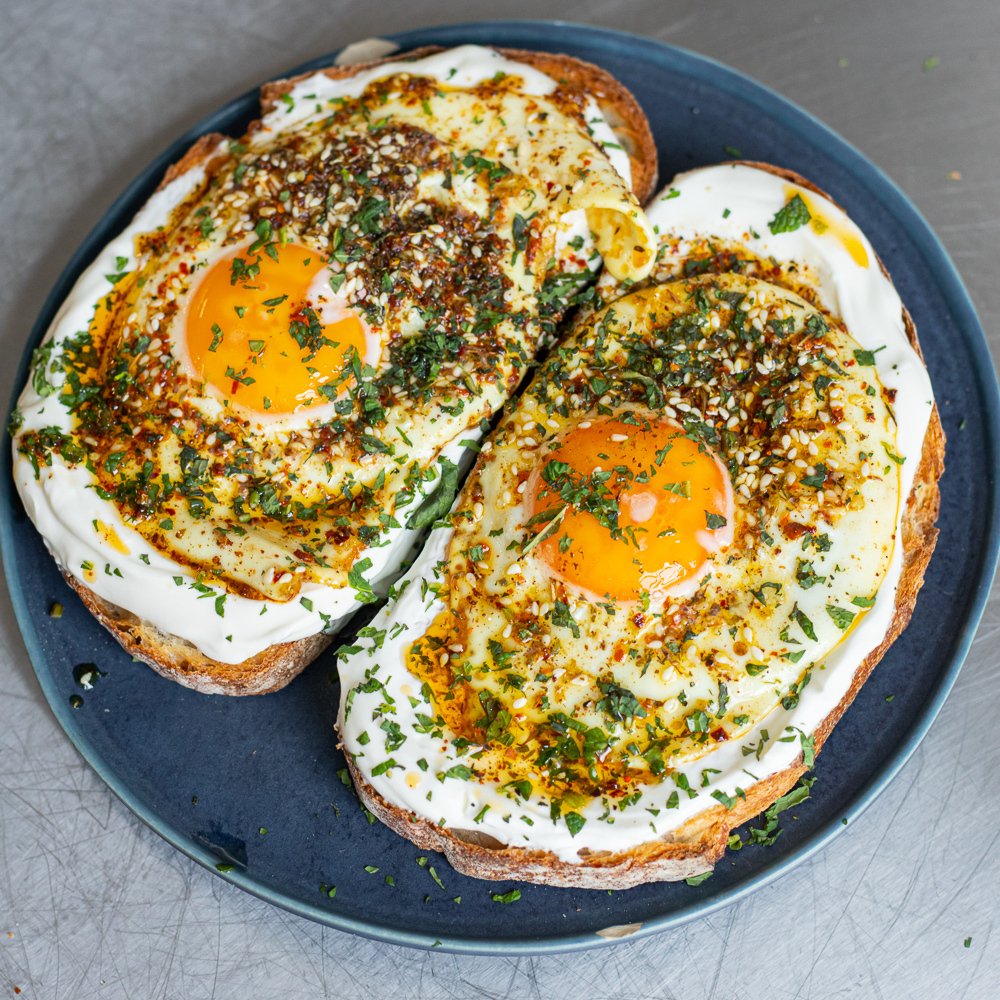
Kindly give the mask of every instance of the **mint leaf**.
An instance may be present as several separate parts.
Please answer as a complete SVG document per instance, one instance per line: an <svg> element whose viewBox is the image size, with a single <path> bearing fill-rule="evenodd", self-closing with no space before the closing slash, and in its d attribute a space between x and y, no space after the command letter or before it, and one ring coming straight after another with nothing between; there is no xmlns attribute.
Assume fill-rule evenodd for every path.
<svg viewBox="0 0 1000 1000"><path fill-rule="evenodd" d="M885 345L874 350L868 350L858 349L854 350L854 356L858 364L864 366L874 366L876 363L875 355L885 349Z"/></svg>
<svg viewBox="0 0 1000 1000"><path fill-rule="evenodd" d="M508 904L516 902L521 899L521 891L517 889L515 889L503 894L495 893L491 894L491 898L494 902Z"/></svg>
<svg viewBox="0 0 1000 1000"><path fill-rule="evenodd" d="M769 229L773 235L797 230L808 223L812 217L807 206L801 197L797 193L781 208L769 222Z"/></svg>
<svg viewBox="0 0 1000 1000"><path fill-rule="evenodd" d="M438 486L430 497L407 521L406 527L411 530L419 530L432 525L440 518L445 516L450 510L458 491L459 479L459 470L457 465L446 458L439 458L440 474Z"/></svg>
<svg viewBox="0 0 1000 1000"><path fill-rule="evenodd" d="M836 626L842 631L844 631L849 628L857 613L841 608L837 606L828 604L826 610Z"/></svg>
<svg viewBox="0 0 1000 1000"><path fill-rule="evenodd" d="M369 570L373 564L371 559L366 557L355 564L348 573L348 583L355 591L355 598L361 603L374 603L378 601L378 597L374 592L372 586L365 578L363 574Z"/></svg>

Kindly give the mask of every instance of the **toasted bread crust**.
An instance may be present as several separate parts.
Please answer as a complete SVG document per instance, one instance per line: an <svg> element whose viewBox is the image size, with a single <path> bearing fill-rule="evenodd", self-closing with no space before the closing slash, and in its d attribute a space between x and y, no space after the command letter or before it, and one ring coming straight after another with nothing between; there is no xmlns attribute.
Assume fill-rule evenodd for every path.
<svg viewBox="0 0 1000 1000"><path fill-rule="evenodd" d="M454 868L466 875L493 880L514 880L574 888L624 889L648 882L675 881L709 871L724 853L730 832L769 807L808 771L801 759L795 764L745 789L747 795L730 810L721 805L706 809L669 834L624 852L583 855L579 864L566 862L549 852L491 844L475 832L440 828L386 801L366 780L347 756L357 793L368 809L392 829L424 849L441 851ZM867 656L857 668L848 692L814 731L814 749L817 754L873 670L909 622L939 533L935 527L940 505L939 479L943 471L945 439L936 404L931 413L920 460L902 521L903 566L892 621L880 645ZM821 189L795 172L760 162L740 161L745 165L769 171L829 199ZM907 338L922 359L915 326L904 306L902 314ZM877 261L886 278L890 277L882 261Z"/></svg>
<svg viewBox="0 0 1000 1000"><path fill-rule="evenodd" d="M274 644L255 656L235 664L223 663L206 656L184 639L163 632L129 612L101 598L74 577L63 574L87 608L114 636L130 655L147 664L164 677L205 694L246 695L266 694L283 688L330 644L332 636L319 633L294 642Z"/></svg>
<svg viewBox="0 0 1000 1000"><path fill-rule="evenodd" d="M161 190L178 177L199 166L207 167L216 156L219 144L226 141L226 137L218 133L207 133L196 140L180 159L168 167L156 190Z"/></svg>

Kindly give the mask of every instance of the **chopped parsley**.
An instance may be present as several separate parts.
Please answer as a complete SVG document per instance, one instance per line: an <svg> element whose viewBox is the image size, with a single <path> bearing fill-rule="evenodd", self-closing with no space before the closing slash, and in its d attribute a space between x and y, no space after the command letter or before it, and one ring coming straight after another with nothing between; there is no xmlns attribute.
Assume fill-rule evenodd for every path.
<svg viewBox="0 0 1000 1000"><path fill-rule="evenodd" d="M810 222L812 216L806 204L799 194L795 194L775 215L768 224L772 235L795 231Z"/></svg>

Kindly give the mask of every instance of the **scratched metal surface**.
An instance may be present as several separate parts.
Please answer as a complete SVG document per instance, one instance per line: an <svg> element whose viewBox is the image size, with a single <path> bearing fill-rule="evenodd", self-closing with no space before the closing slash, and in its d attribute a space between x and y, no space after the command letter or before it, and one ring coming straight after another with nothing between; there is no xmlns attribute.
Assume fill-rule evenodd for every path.
<svg viewBox="0 0 1000 1000"><path fill-rule="evenodd" d="M192 864L139 824L80 760L52 719L31 672L6 595L0 596L0 995L57 1000L346 997L637 998L993 998L1000 961L997 891L1000 881L1000 746L995 721L1000 715L1000 600L996 589L966 667L928 738L887 792L819 857L738 905L655 938L567 958L488 959L422 953L356 939L273 909ZM918 203L957 261L1000 358L1000 297L995 248L1000 239L1000 59L1000 7L992 0L974 2L830 0L768 3L763 0L620 0L516 3L293 0L233 4L217 0L5 0L0 40L0 269L0 400L9 398L12 367L34 315L69 255L124 184L176 134L230 97L274 73L361 36L483 16L566 16L650 35L706 53L763 80L818 115L889 172Z"/></svg>

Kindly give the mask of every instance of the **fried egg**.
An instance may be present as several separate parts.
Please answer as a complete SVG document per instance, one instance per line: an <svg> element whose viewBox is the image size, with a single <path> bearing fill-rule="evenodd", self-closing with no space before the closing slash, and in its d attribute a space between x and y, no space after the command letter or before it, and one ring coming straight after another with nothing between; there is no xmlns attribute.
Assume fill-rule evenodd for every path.
<svg viewBox="0 0 1000 1000"><path fill-rule="evenodd" d="M933 401L927 375L906 338L900 302L867 240L835 205L809 191L811 227L783 179L753 168L725 166L680 175L649 211L662 243L650 285L630 291L605 278L602 308L583 318L551 355L489 441L453 509L450 526L439 528L360 648L340 658L343 692L339 729L356 767L385 800L433 823L580 862L583 851L625 851L670 832L707 807L735 805L748 787L812 753L812 733L848 691L858 664L881 642L891 623L901 564L900 524Z"/></svg>
<svg viewBox="0 0 1000 1000"><path fill-rule="evenodd" d="M458 462L523 375L540 342L602 263L624 279L639 279L650 271L655 247L651 228L628 189L627 157L600 144L614 136L592 99L581 106L545 75L484 48L466 47L337 79L321 73L297 81L239 141L222 140L161 189L80 280L35 356L31 377L12 420L16 479L26 508L61 566L100 596L224 663L240 662L275 644L313 635L374 598L378 581L393 574L425 519L418 511L426 495L454 488Z"/></svg>

